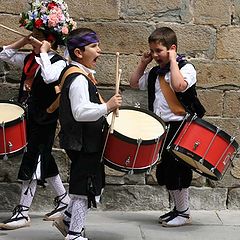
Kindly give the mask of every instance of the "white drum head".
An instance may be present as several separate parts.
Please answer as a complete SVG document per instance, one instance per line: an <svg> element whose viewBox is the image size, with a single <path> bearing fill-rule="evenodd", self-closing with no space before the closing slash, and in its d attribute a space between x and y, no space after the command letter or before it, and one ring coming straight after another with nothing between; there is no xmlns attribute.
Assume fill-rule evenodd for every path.
<svg viewBox="0 0 240 240"><path fill-rule="evenodd" d="M165 131L164 127L161 122L160 122L155 118L147 113L136 110L124 109L120 109L119 112L119 117L115 118L114 126L114 130L127 137L134 139L151 140L156 139L162 135ZM112 113L110 113L107 117L107 121L109 125L111 125L112 117Z"/></svg>
<svg viewBox="0 0 240 240"><path fill-rule="evenodd" d="M22 116L24 114L24 110L19 106L15 104L7 103L0 103L0 125L3 122L9 122L13 120L15 120Z"/></svg>

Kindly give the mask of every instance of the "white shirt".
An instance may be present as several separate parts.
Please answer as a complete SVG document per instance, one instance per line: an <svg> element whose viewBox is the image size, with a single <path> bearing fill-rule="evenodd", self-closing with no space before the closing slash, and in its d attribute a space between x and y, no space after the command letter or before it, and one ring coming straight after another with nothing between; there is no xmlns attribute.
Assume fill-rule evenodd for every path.
<svg viewBox="0 0 240 240"><path fill-rule="evenodd" d="M154 113L160 117L166 122L171 121L180 121L185 117L183 116L175 115L170 109L164 96L161 90L159 81L159 77L158 76L155 85L155 99L153 105ZM192 64L187 64L180 69L184 79L188 84L187 88L182 92L184 92L194 84L195 84L197 80L196 77L196 71ZM139 80L139 89L142 90L147 90L148 84L148 79L149 71L148 71L144 73L144 74ZM171 75L169 71L165 76L165 81L169 83L171 87Z"/></svg>
<svg viewBox="0 0 240 240"><path fill-rule="evenodd" d="M36 72L36 74L41 67L41 76L42 76L45 83L48 84L58 80L59 77L64 67L66 67L66 61L62 60L60 60L52 64L49 60L56 54L52 52L47 52L49 53L40 53L40 57L35 57L36 61L39 65L39 66ZM0 59L4 61L15 65L21 68L25 67L24 66L24 61L25 57L30 53L18 52L18 49L15 49L7 48L7 46L4 46L2 51L0 53Z"/></svg>
<svg viewBox="0 0 240 240"><path fill-rule="evenodd" d="M106 103L100 104L91 102L90 100L88 86L88 81L85 76L81 74L74 79L70 87L69 92L69 97L71 105L71 108L73 116L76 121L95 121L106 114L107 114L107 107ZM87 73L91 73L94 74L95 72L79 63L72 60L71 64L75 65L82 69Z"/></svg>

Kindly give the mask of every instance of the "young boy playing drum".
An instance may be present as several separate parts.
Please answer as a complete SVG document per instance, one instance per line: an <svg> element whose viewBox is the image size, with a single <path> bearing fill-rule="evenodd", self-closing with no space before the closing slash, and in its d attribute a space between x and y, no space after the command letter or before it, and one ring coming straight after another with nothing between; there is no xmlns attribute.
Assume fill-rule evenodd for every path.
<svg viewBox="0 0 240 240"><path fill-rule="evenodd" d="M23 69L18 102L27 107L27 149L24 153L17 179L22 180L22 186L20 200L19 204L14 209L11 217L0 224L0 228L5 229L15 229L28 226L30 225L29 209L32 203L38 183L44 184L45 180L51 186L56 195L55 202L56 206L53 210L45 215L44 220L53 220L60 215L60 213L66 209L69 202L69 197L61 180L56 162L51 152L55 137L58 115L58 110L52 113L48 113L47 109L56 98L55 87L58 83L58 79L61 72L66 65L66 61L52 50L56 50L58 46L64 44L64 40L68 31L72 30L74 23L69 17L67 10L67 5L62 1L55 0L51 1L35 1L31 3L31 9L22 15L20 21L21 25L33 32L28 36L24 37L9 45L4 47L0 54L0 59L20 67ZM32 53L18 51L27 44L32 45ZM56 18L56 12L58 12L58 16Z"/></svg>
<svg viewBox="0 0 240 240"><path fill-rule="evenodd" d="M175 32L171 29L167 27L162 27L157 29L149 36L148 40L150 51L144 53L138 65L132 74L130 80L131 87L143 90L148 90L148 97L149 109L162 118L169 127L169 130L161 157L160 162L157 166L156 174L159 185L165 185L175 206L173 210L159 217L159 223L166 227L182 226L191 223L189 200L189 188L192 178L192 169L174 157L166 148L178 129L187 111L193 113L197 112L201 116L203 115L202 108L199 104L195 95L196 71L193 65L187 62L183 56L177 54L177 38ZM187 92L187 98L194 99L194 104L191 102L184 101L184 105L177 100L175 94L184 93L189 89L191 90ZM145 71L147 66L154 59L158 65L149 71ZM186 99L185 94L183 94L183 99Z"/></svg>
<svg viewBox="0 0 240 240"><path fill-rule="evenodd" d="M66 80L61 84L62 86L60 101L60 122L61 126L60 137L60 146L65 150L71 161L69 188L69 193L71 199L67 209L59 219L54 221L54 225L60 230L63 235L67 235L65 240L82 240L87 239L82 235L82 231L85 221L86 213L91 206L96 207L96 202L98 201L105 183L104 165L101 159L104 142L103 130L105 122L105 115L109 112L119 107L122 103L122 99L121 95L117 93L106 104L102 101L95 85L96 81L93 75L97 60L101 53L98 36L93 30L86 28L81 28L71 31L67 40L67 46L72 63L62 71L62 78Z"/></svg>

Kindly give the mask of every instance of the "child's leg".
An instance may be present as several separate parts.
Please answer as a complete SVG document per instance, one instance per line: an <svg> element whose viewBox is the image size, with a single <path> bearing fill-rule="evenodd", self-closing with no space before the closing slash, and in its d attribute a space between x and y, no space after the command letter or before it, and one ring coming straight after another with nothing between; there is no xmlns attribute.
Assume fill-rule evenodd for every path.
<svg viewBox="0 0 240 240"><path fill-rule="evenodd" d="M0 228L5 229L15 229L23 227L30 226L30 219L28 215L29 209L32 203L33 197L34 197L37 185L37 181L35 180L30 180L26 181L23 181L22 186L21 196L20 200L20 204L15 207L13 211L12 217L9 219L4 221L0 226Z"/></svg>
<svg viewBox="0 0 240 240"><path fill-rule="evenodd" d="M86 199L79 198L75 198L73 199L73 203L71 219L69 230L67 237L67 239L72 240L77 239L75 240L81 239L83 240L88 238L84 238L81 233L85 223L86 216L88 209L88 200Z"/></svg>
<svg viewBox="0 0 240 240"><path fill-rule="evenodd" d="M173 200L175 202L176 210L175 214L174 214L166 220L163 222L163 226L173 227L176 226L181 226L187 224L189 224L191 221L190 217L189 198L189 188L184 188L180 190L173 190L169 191L172 192Z"/></svg>
<svg viewBox="0 0 240 240"><path fill-rule="evenodd" d="M59 217L61 214L67 207L69 203L70 199L64 187L61 179L59 173L58 175L46 179L47 182L54 191L57 196L55 199L56 207L54 210L49 213L46 214L44 218L44 220L53 220Z"/></svg>
<svg viewBox="0 0 240 240"><path fill-rule="evenodd" d="M161 225L163 222L164 221L166 221L170 218L175 215L176 211L176 204L173 196L173 192L171 191L169 191L170 198L173 202L174 208L170 211L164 214L159 217L158 221Z"/></svg>
<svg viewBox="0 0 240 240"><path fill-rule="evenodd" d="M73 200L71 199L66 210L62 213L60 217L55 220L54 219L53 226L54 226L65 236L67 235L70 225L71 218L72 214L73 202Z"/></svg>

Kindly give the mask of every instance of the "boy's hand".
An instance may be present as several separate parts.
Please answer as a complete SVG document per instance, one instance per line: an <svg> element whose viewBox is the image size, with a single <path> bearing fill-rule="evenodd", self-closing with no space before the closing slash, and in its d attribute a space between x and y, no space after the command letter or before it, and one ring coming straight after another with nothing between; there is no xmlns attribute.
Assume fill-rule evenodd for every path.
<svg viewBox="0 0 240 240"><path fill-rule="evenodd" d="M177 53L175 50L176 49L169 49L168 52L169 56L169 60L170 62L175 61L176 61Z"/></svg>
<svg viewBox="0 0 240 240"><path fill-rule="evenodd" d="M107 104L107 108L108 112L109 112L115 109L120 107L122 103L122 96L120 94L116 94L111 98L110 99L106 104Z"/></svg>
<svg viewBox="0 0 240 240"><path fill-rule="evenodd" d="M148 65L153 59L151 54L148 50L148 52L144 52L141 58L141 62L146 65Z"/></svg>
<svg viewBox="0 0 240 240"><path fill-rule="evenodd" d="M44 40L43 39L42 44L40 48L40 52L42 53L46 53L50 50L51 46L51 45L48 41Z"/></svg>

